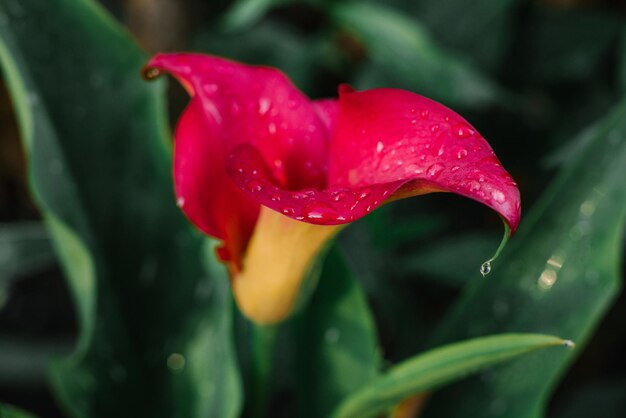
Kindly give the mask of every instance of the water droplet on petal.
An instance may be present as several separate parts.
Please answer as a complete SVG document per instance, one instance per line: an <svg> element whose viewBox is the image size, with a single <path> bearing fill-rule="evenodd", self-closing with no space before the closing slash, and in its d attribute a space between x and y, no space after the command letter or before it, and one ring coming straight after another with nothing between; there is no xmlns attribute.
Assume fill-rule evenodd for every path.
<svg viewBox="0 0 626 418"><path fill-rule="evenodd" d="M366 189L362 191L358 197L359 200L362 200L368 197L371 193L372 192L368 189Z"/></svg>
<svg viewBox="0 0 626 418"><path fill-rule="evenodd" d="M291 215L295 214L295 210L293 207L289 206L284 206L280 208L280 211L285 215Z"/></svg>
<svg viewBox="0 0 626 418"><path fill-rule="evenodd" d="M183 208L185 204L185 198L181 196L179 198L178 196L176 203L179 208Z"/></svg>
<svg viewBox="0 0 626 418"><path fill-rule="evenodd" d="M490 261L487 261L483 263L480 268L480 272L483 277L486 277L491 271L491 265Z"/></svg>
<svg viewBox="0 0 626 418"><path fill-rule="evenodd" d="M481 186L479 182L473 181L472 180L469 184L469 189L472 193L473 192L480 190Z"/></svg>
<svg viewBox="0 0 626 418"><path fill-rule="evenodd" d="M275 193L271 195L270 199L273 201L279 201L281 200L281 196L279 194Z"/></svg>
<svg viewBox="0 0 626 418"><path fill-rule="evenodd" d="M457 158L460 159L461 159L467 156L468 155L468 151L466 149L462 149L457 152Z"/></svg>
<svg viewBox="0 0 626 418"><path fill-rule="evenodd" d="M437 132L440 128L438 124L434 124L436 125L432 125L430 129L432 130L430 131L434 133Z"/></svg>
<svg viewBox="0 0 626 418"><path fill-rule="evenodd" d="M498 203L503 203L506 199L505 195L501 191L496 189L492 191L492 196L494 200Z"/></svg>
<svg viewBox="0 0 626 418"><path fill-rule="evenodd" d="M429 110L427 109L423 109L420 113L421 117L425 119L428 118L429 114Z"/></svg>
<svg viewBox="0 0 626 418"><path fill-rule="evenodd" d="M577 346L576 345L573 341L569 340L564 340L563 343L564 346L569 349L573 349Z"/></svg>
<svg viewBox="0 0 626 418"><path fill-rule="evenodd" d="M333 199L333 200L338 202L339 201L343 200L347 197L347 193L343 191L334 191L333 193L332 191Z"/></svg>
<svg viewBox="0 0 626 418"><path fill-rule="evenodd" d="M460 169L460 166L453 166L451 169L452 172L454 172Z"/></svg>
<svg viewBox="0 0 626 418"><path fill-rule="evenodd" d="M415 164L411 164L406 167L406 171L411 174L420 174L424 172L424 169L421 167Z"/></svg>
<svg viewBox="0 0 626 418"><path fill-rule="evenodd" d="M260 115L264 115L267 113L271 106L271 101L267 98L261 98L259 101L259 113Z"/></svg>
<svg viewBox="0 0 626 418"><path fill-rule="evenodd" d="M214 84L208 84L204 86L205 93L206 92L212 94L218 91L219 88L218 85Z"/></svg>
<svg viewBox="0 0 626 418"><path fill-rule="evenodd" d="M271 122L268 126L268 132L272 135L274 135L276 132L277 131L276 124L272 123Z"/></svg>
<svg viewBox="0 0 626 418"><path fill-rule="evenodd" d="M378 153L382 152L382 151L384 148L384 143L383 145L382 141L378 141L377 144L376 148L376 152Z"/></svg>
<svg viewBox="0 0 626 418"><path fill-rule="evenodd" d="M249 192L259 192L261 191L263 187L262 184L257 181L249 181L246 186Z"/></svg>
<svg viewBox="0 0 626 418"><path fill-rule="evenodd" d="M433 177L439 174L444 168L444 166L440 164L437 163L432 165L428 168L427 173L429 176Z"/></svg>
<svg viewBox="0 0 626 418"><path fill-rule="evenodd" d="M303 213L307 219L311 220L328 221L337 220L338 214L336 210L328 204L321 202L312 202L303 208Z"/></svg>
<svg viewBox="0 0 626 418"><path fill-rule="evenodd" d="M453 128L453 133L460 139L466 138L470 136L474 135L475 131L471 128L465 124L459 124L454 127Z"/></svg>
<svg viewBox="0 0 626 418"><path fill-rule="evenodd" d="M443 145L439 148L438 153L437 155L439 156L442 156L444 153L445 148Z"/></svg>

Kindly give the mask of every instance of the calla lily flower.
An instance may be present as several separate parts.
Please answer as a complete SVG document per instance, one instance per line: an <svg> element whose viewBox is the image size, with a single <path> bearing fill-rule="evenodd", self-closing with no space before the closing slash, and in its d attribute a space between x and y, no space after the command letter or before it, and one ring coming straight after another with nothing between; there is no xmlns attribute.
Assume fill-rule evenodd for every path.
<svg viewBox="0 0 626 418"><path fill-rule="evenodd" d="M174 181L178 204L190 221L205 233L221 241L217 256L228 266L235 297L240 308L250 319L263 324L275 323L287 317L294 307L302 281L315 258L327 242L345 225L366 215L385 203L402 198L436 192L452 192L478 201L495 210L507 225L507 237L516 230L520 217L520 198L516 184L501 165L488 143L466 120L445 106L414 93L390 88L356 91L347 86L339 86L339 99L311 100L302 93L277 69L247 65L216 57L197 54L177 53L155 55L144 69L145 78L153 78L164 72L171 73L185 88L192 97L177 126L174 144Z"/></svg>

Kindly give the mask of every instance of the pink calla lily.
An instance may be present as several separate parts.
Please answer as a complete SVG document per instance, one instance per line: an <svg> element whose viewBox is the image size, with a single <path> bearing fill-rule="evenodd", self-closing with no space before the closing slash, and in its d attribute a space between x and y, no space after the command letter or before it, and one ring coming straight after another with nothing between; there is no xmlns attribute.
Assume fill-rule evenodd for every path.
<svg viewBox="0 0 626 418"><path fill-rule="evenodd" d="M295 88L281 72L272 68L250 66L211 56L179 53L156 55L146 65L146 75L155 76L164 70L177 78L193 98L178 123L174 146L174 183L179 205L190 220L205 233L222 241L219 256L229 267L236 298L243 311L254 320L263 323L278 322L291 312L304 273L325 242L343 225L361 218L388 201L433 192L453 192L476 200L495 210L506 223L512 235L520 221L520 196L515 183L501 165L488 143L466 120L441 104L407 91L383 88L359 92L341 85L338 100L312 101Z"/></svg>

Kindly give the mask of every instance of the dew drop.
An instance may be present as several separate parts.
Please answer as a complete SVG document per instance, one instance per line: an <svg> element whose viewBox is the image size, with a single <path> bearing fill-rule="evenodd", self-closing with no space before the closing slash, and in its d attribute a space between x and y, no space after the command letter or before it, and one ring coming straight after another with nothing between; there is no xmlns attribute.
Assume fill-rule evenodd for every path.
<svg viewBox="0 0 626 418"><path fill-rule="evenodd" d="M564 340L563 343L564 346L569 349L573 349L577 346L576 345L573 341L569 340Z"/></svg>
<svg viewBox="0 0 626 418"><path fill-rule="evenodd" d="M307 219L312 220L326 221L337 220L338 216L337 212L334 208L327 204L320 202L311 202L303 209L303 213Z"/></svg>
<svg viewBox="0 0 626 418"><path fill-rule="evenodd" d="M492 196L494 200L498 203L503 203L506 199L505 195L499 190L493 190L492 192Z"/></svg>
<svg viewBox="0 0 626 418"><path fill-rule="evenodd" d="M276 124L272 123L271 122L268 126L268 132L272 135L274 135L276 133L277 129Z"/></svg>
<svg viewBox="0 0 626 418"><path fill-rule="evenodd" d="M208 84L204 86L204 90L208 93L211 94L217 92L219 88L218 89L218 85L214 84Z"/></svg>
<svg viewBox="0 0 626 418"><path fill-rule="evenodd" d="M271 106L271 101L267 98L261 98L259 101L259 113L260 115L264 115L267 113Z"/></svg>
<svg viewBox="0 0 626 418"><path fill-rule="evenodd" d="M491 270L491 265L490 261L487 261L483 263L480 268L480 272L483 277L485 277L490 274Z"/></svg>
<svg viewBox="0 0 626 418"><path fill-rule="evenodd" d="M247 183L246 188L247 186L248 191L256 193L261 191L263 187L262 188L262 184L257 181L251 181Z"/></svg>
<svg viewBox="0 0 626 418"><path fill-rule="evenodd" d="M453 166L451 169L452 172L455 172L459 170L460 168L460 166Z"/></svg>
<svg viewBox="0 0 626 418"><path fill-rule="evenodd" d="M178 197L176 203L179 208L183 208L185 204L185 198L181 196L182 197Z"/></svg>
<svg viewBox="0 0 626 418"><path fill-rule="evenodd" d="M417 120L413 119L410 123L414 125L417 124Z"/></svg>
<svg viewBox="0 0 626 418"><path fill-rule="evenodd" d="M465 124L457 124L453 129L454 134L460 139L466 138L470 136L474 135L475 131Z"/></svg>
<svg viewBox="0 0 626 418"><path fill-rule="evenodd" d="M309 198L309 195L303 192L295 192L292 197L295 199L296 199L300 200Z"/></svg>
<svg viewBox="0 0 626 418"><path fill-rule="evenodd" d="M432 177L436 176L444 169L443 165L439 164L434 164L430 166L427 171L427 174Z"/></svg>
<svg viewBox="0 0 626 418"><path fill-rule="evenodd" d="M441 156L444 154L444 147L443 145L439 148L438 153L438 154L436 155Z"/></svg>
<svg viewBox="0 0 626 418"><path fill-rule="evenodd" d="M466 149L462 149L458 151L457 156L458 159L462 159L468 155L468 151Z"/></svg>
<svg viewBox="0 0 626 418"><path fill-rule="evenodd" d="M429 114L429 110L427 109L423 109L420 113L421 117L425 119L428 118Z"/></svg>
<svg viewBox="0 0 626 418"><path fill-rule="evenodd" d="M383 145L382 141L378 141L376 148L376 152L378 153L382 152L382 151L384 148L384 143Z"/></svg>
<svg viewBox="0 0 626 418"><path fill-rule="evenodd" d="M479 182L473 181L472 180L469 184L469 189L472 193L473 192L480 190L481 186Z"/></svg>
<svg viewBox="0 0 626 418"><path fill-rule="evenodd" d="M276 193L274 194L272 194L270 198L273 201L280 201L281 199L280 195Z"/></svg>
<svg viewBox="0 0 626 418"><path fill-rule="evenodd" d="M424 169L421 167L415 164L411 164L407 166L406 170L408 173L415 174L420 174L424 172Z"/></svg>
<svg viewBox="0 0 626 418"><path fill-rule="evenodd" d="M285 215L291 215L295 214L295 210L293 207L289 206L284 206L280 208L281 213L282 213Z"/></svg>
<svg viewBox="0 0 626 418"><path fill-rule="evenodd" d="M436 125L432 125L430 129L432 130L430 131L434 133L437 132L440 128L438 124L434 124Z"/></svg>
<svg viewBox="0 0 626 418"><path fill-rule="evenodd" d="M364 190L363 190L358 197L358 200L362 200L368 197L371 193L372 192L368 189Z"/></svg>

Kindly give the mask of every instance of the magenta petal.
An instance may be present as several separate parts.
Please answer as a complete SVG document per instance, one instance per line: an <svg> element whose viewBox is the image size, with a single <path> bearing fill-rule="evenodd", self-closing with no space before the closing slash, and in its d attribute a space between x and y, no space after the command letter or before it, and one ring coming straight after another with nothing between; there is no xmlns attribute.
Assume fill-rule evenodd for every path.
<svg viewBox="0 0 626 418"><path fill-rule="evenodd" d="M174 175L178 203L192 222L206 233L225 241L226 250L221 251L222 258L238 260L250 238L259 210L259 203L238 189L228 177L225 169L227 157L238 144L250 143L259 149L265 163L280 186L289 189L326 186L328 128L333 119L333 105L326 103L314 104L293 86L281 72L271 68L250 66L211 56L179 53L157 55L146 65L146 74L153 76L160 71L167 71L176 77L192 96L191 102L181 118L175 136Z"/></svg>
<svg viewBox="0 0 626 418"><path fill-rule="evenodd" d="M332 187L322 190L311 188L296 191L286 190L276 185L276 181L272 177L271 172L258 150L250 145L241 145L235 149L231 155L227 166L230 176L239 187L246 191L260 203L291 218L309 223L323 225L336 225L351 222L366 215L379 206L402 185L405 181L398 181L368 186L347 188L341 187Z"/></svg>
<svg viewBox="0 0 626 418"><path fill-rule="evenodd" d="M414 93L396 89L379 89L357 92L345 88L340 90L339 111L336 129L330 147L328 183L332 187L354 188L401 182L405 185L396 191L394 198L423 194L425 190L453 192L476 200L490 207L499 213L509 225L512 233L517 229L520 217L520 195L515 183L511 177L502 167L487 141L463 118L444 106Z"/></svg>

